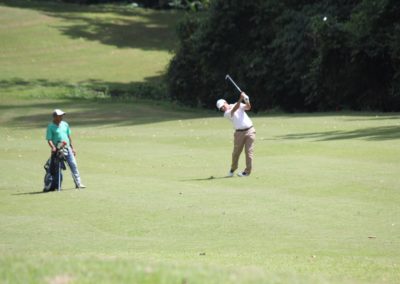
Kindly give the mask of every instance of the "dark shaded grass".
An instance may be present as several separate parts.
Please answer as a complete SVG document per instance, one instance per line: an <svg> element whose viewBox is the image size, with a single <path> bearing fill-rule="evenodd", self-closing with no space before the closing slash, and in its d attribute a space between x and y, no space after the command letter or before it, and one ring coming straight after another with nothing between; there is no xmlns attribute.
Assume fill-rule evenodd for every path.
<svg viewBox="0 0 400 284"><path fill-rule="evenodd" d="M74 25L67 25L56 27L66 36L72 39L84 39L92 41L97 41L103 44L114 46L120 48L137 48L145 50L159 50L170 51L175 45L174 27L179 16L183 12L175 11L162 11L135 9L127 5L101 5L89 6L73 4L68 4L57 1L48 1L0 0L0 5L39 11L49 16L63 19L69 23L74 22ZM141 22L134 18L139 17L143 19ZM113 17L106 17L106 14L113 14ZM90 13L90 17L85 15L85 13ZM99 17L94 17L97 13Z"/></svg>

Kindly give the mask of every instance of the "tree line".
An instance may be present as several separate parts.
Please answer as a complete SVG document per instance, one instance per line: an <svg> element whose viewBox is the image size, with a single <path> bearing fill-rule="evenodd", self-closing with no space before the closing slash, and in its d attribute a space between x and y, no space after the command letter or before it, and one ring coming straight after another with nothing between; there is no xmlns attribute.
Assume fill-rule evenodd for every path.
<svg viewBox="0 0 400 284"><path fill-rule="evenodd" d="M213 107L216 99L222 97L232 101L238 97L224 82L225 74L229 73L250 96L256 110L281 109L287 111L322 111L347 109L360 110L400 111L400 0L324 0L320 1L300 0L212 0L208 10L200 13L189 13L177 28L179 47L168 68L167 77L168 88L172 98L190 106Z"/></svg>

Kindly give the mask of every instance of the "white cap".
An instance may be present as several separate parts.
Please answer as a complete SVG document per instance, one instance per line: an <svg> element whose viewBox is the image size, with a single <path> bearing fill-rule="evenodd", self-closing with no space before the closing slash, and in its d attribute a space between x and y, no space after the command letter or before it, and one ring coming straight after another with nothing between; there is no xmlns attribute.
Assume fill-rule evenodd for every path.
<svg viewBox="0 0 400 284"><path fill-rule="evenodd" d="M219 109L227 102L223 99L219 99L216 104L217 109Z"/></svg>
<svg viewBox="0 0 400 284"><path fill-rule="evenodd" d="M66 113L64 112L60 109L55 109L54 108L53 115L59 115L57 116L63 115Z"/></svg>

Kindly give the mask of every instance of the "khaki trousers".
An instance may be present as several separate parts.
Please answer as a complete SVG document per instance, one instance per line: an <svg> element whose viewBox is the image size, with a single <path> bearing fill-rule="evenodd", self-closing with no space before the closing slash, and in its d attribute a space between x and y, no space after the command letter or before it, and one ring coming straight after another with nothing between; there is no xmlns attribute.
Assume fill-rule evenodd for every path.
<svg viewBox="0 0 400 284"><path fill-rule="evenodd" d="M246 167L244 171L245 173L250 174L252 169L253 156L254 152L254 145L256 134L254 127L253 127L246 131L234 131L234 147L232 155L232 160L231 171L235 171L238 167L238 163L240 155L245 147L246 163Z"/></svg>

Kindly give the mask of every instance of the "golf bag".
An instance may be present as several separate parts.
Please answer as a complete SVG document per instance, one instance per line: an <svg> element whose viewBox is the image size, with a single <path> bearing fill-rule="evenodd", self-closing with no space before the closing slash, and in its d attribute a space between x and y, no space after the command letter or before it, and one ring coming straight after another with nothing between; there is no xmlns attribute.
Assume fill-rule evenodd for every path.
<svg viewBox="0 0 400 284"><path fill-rule="evenodd" d="M66 170L66 164L65 166L66 157L68 154L68 150L65 142L58 143L58 144L56 153L52 153L51 157L47 160L44 166L45 172L44 183L44 187L43 191L45 192L57 190L59 191L61 190L62 180L63 179L62 170Z"/></svg>

